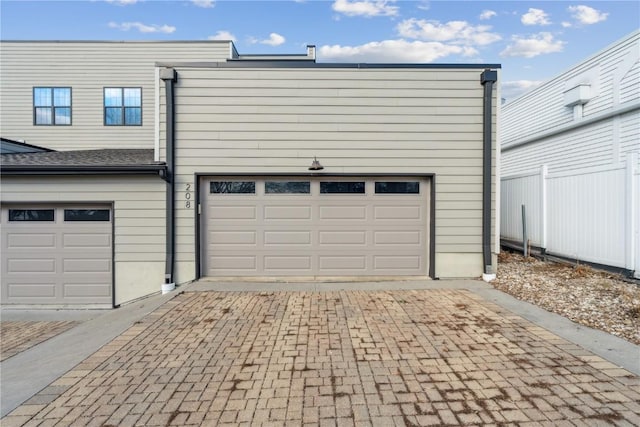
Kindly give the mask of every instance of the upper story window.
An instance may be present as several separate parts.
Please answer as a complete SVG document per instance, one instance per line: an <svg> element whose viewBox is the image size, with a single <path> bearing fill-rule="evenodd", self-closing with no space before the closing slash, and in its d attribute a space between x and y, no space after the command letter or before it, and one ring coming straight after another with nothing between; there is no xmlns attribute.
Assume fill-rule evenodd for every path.
<svg viewBox="0 0 640 427"><path fill-rule="evenodd" d="M34 125L71 125L71 87L34 87L33 92Z"/></svg>
<svg viewBox="0 0 640 427"><path fill-rule="evenodd" d="M108 126L137 126L142 125L142 103L141 88L120 88L108 87L104 89L104 124Z"/></svg>

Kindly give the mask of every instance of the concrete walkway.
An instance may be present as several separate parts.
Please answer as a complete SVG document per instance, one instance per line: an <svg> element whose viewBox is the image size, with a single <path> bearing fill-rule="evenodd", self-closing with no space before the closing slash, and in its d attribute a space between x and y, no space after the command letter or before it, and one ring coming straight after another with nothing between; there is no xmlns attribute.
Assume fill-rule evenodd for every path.
<svg viewBox="0 0 640 427"><path fill-rule="evenodd" d="M193 425L219 423L258 425L310 424L321 425L427 425L472 423L529 422L554 424L579 420L596 425L612 421L619 425L637 425L640 420L639 347L606 334L575 325L565 319L516 300L478 281L428 281L420 282L278 284L199 282L183 288L183 292L154 297L94 317L46 342L2 362L2 415L17 407L1 425L22 425L39 421L85 424L126 425Z"/></svg>

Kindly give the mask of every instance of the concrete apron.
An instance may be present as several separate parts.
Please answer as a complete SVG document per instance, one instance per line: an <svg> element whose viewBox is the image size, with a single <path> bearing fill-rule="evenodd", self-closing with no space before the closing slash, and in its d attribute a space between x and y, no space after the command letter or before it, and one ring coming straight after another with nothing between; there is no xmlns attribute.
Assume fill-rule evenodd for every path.
<svg viewBox="0 0 640 427"><path fill-rule="evenodd" d="M436 280L329 282L304 282L210 281L204 280L181 286L174 291L164 295L157 295L108 311L93 311L88 315L71 314L61 310L56 311L58 315L41 313L37 317L37 311L2 310L2 320L53 320L70 320L77 317L85 322L61 334L1 362L1 418L7 414L133 325L137 321L149 314L182 291L256 292L273 291L305 291L310 292L357 290L383 291L400 290L464 289L500 306L525 319L639 376L640 366L638 362L640 347L609 334L579 325L563 317L546 311L536 306L516 299L479 280Z"/></svg>

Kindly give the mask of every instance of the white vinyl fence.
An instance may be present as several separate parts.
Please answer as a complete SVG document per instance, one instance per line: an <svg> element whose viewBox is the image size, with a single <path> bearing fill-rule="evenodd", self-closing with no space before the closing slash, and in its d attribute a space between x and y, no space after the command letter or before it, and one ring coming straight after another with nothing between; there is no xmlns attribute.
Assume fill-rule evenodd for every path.
<svg viewBox="0 0 640 427"><path fill-rule="evenodd" d="M545 165L536 173L501 178L501 238L522 242L522 205L525 205L527 233L530 245L545 248L548 253L635 271L636 277L640 277L640 174L637 153L628 156L624 166L549 174Z"/></svg>

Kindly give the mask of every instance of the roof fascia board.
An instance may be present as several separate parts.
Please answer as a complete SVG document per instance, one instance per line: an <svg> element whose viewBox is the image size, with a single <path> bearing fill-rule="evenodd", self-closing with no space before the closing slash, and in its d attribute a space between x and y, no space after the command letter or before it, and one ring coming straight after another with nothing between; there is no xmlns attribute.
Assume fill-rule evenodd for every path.
<svg viewBox="0 0 640 427"><path fill-rule="evenodd" d="M415 63L320 63L308 60L293 61L289 60L237 60L233 59L225 62L156 62L155 66L160 67L201 68L335 68L358 69L500 69L502 64L455 64L435 63L431 64Z"/></svg>
<svg viewBox="0 0 640 427"><path fill-rule="evenodd" d="M70 166L48 165L4 165L0 170L1 175L50 174L157 174L161 171L167 170L165 165L131 166Z"/></svg>
<svg viewBox="0 0 640 427"><path fill-rule="evenodd" d="M93 43L92 44L98 43L111 44L227 44L233 42L229 40L88 40L83 40L1 40L0 43L32 43L55 44Z"/></svg>

